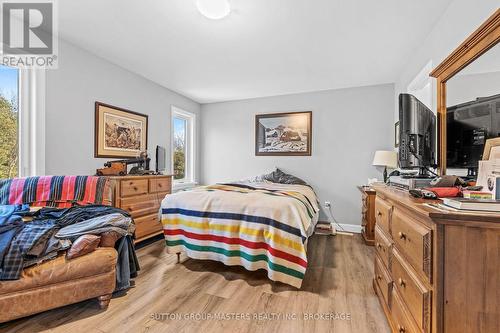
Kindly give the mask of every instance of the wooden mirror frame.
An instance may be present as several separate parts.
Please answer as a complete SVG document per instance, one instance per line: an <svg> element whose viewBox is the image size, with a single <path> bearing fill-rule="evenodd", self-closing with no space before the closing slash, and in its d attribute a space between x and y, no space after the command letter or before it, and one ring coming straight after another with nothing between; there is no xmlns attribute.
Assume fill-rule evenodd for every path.
<svg viewBox="0 0 500 333"><path fill-rule="evenodd" d="M446 131L447 123L446 114L447 110L446 101L446 82L461 70L498 43L500 40L500 8L492 15L456 49L439 65L429 75L437 79L437 103L438 125L438 165L440 175L446 175L446 155L447 151L446 144Z"/></svg>

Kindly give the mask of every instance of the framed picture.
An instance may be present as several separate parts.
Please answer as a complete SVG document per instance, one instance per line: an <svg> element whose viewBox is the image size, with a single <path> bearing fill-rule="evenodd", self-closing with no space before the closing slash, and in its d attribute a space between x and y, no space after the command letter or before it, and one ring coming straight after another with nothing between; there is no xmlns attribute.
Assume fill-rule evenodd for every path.
<svg viewBox="0 0 500 333"><path fill-rule="evenodd" d="M312 122L312 111L304 111L302 112L295 112L264 114L256 115L255 124L255 155L260 156L311 156Z"/></svg>
<svg viewBox="0 0 500 333"><path fill-rule="evenodd" d="M395 127L394 142L394 146L395 148L399 147L400 143L400 123L399 121L395 123Z"/></svg>
<svg viewBox="0 0 500 333"><path fill-rule="evenodd" d="M147 150L148 127L148 116L135 112L121 108L99 102L95 102L95 133L94 156L99 157L124 158L134 157L138 156L141 151Z"/></svg>
<svg viewBox="0 0 500 333"><path fill-rule="evenodd" d="M491 160L500 159L500 137L496 138L493 138L486 141L482 159L485 160Z"/></svg>

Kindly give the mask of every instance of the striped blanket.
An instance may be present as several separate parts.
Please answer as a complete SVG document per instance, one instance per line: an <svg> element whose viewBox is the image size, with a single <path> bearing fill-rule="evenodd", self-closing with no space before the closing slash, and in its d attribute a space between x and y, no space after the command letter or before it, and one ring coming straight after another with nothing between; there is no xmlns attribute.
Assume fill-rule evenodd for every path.
<svg viewBox="0 0 500 333"><path fill-rule="evenodd" d="M32 206L70 207L75 204L85 205L86 204L99 204L110 205L110 193L109 184L106 177L88 176L38 176L24 178L0 179L0 205L28 204Z"/></svg>
<svg viewBox="0 0 500 333"><path fill-rule="evenodd" d="M228 265L240 265L249 270L265 269L269 278L274 281L279 281L300 288L307 267L306 240L313 232L318 215L319 208L315 192L309 186L269 183L244 183L211 185L169 195L164 198L161 206L162 220L168 253L185 252L189 258L216 260Z"/></svg>

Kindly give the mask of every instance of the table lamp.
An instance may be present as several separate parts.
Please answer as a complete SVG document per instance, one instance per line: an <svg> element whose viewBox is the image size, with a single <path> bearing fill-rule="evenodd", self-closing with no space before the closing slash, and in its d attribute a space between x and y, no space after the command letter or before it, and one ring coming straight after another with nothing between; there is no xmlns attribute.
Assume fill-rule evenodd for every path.
<svg viewBox="0 0 500 333"><path fill-rule="evenodd" d="M394 151L376 151L374 157L372 165L375 166L383 166L384 168L384 182L388 181L387 180L387 169L388 167L393 169L397 168L397 153Z"/></svg>

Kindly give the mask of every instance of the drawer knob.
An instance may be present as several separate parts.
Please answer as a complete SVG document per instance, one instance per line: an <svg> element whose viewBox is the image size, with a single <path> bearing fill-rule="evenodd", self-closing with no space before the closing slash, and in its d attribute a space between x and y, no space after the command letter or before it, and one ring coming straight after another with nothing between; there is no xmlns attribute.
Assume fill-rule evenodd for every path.
<svg viewBox="0 0 500 333"><path fill-rule="evenodd" d="M407 237L405 233L401 232L398 233L400 239L405 240L406 240Z"/></svg>
<svg viewBox="0 0 500 333"><path fill-rule="evenodd" d="M399 333L404 333L406 332L406 328L405 327L398 324L397 328Z"/></svg>
<svg viewBox="0 0 500 333"><path fill-rule="evenodd" d="M378 211L377 214L378 216L382 216L382 212Z"/></svg>
<svg viewBox="0 0 500 333"><path fill-rule="evenodd" d="M406 281L405 283L404 279L400 278L398 280L398 284L403 288L407 287L406 286Z"/></svg>
<svg viewBox="0 0 500 333"><path fill-rule="evenodd" d="M382 279L381 275L377 275L377 279L380 280Z"/></svg>

